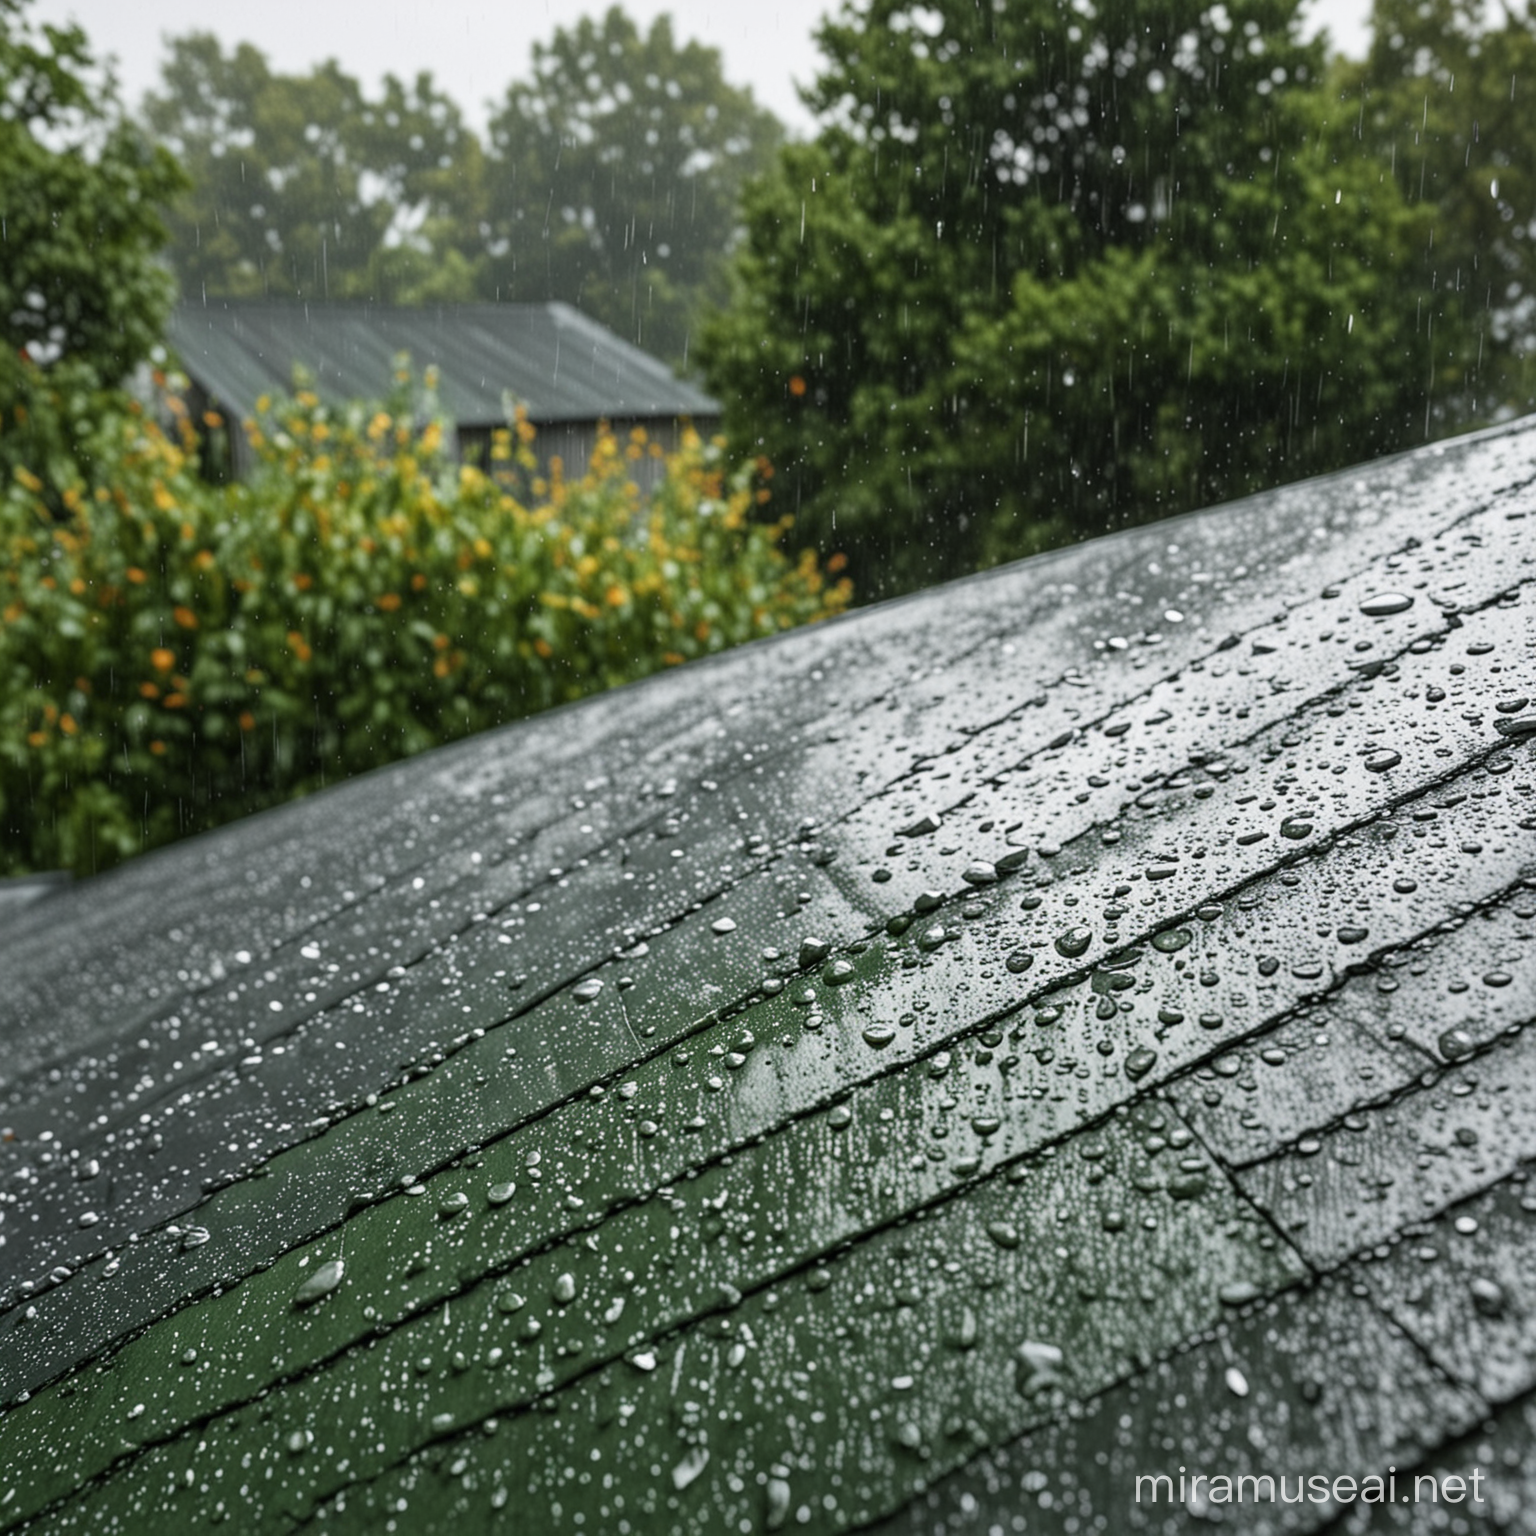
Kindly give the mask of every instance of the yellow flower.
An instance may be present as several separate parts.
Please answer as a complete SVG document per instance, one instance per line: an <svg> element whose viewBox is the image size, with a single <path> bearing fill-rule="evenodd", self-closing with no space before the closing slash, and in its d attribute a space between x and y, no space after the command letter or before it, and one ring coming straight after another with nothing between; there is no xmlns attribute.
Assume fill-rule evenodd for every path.
<svg viewBox="0 0 1536 1536"><path fill-rule="evenodd" d="M160 647L151 652L151 663L157 671L168 672L174 667L176 658L174 652L168 648Z"/></svg>

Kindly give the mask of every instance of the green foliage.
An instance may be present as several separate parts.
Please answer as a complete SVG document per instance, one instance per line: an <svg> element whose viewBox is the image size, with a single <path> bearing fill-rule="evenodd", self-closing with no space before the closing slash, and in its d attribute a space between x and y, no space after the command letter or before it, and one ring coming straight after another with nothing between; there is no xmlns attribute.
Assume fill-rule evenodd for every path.
<svg viewBox="0 0 1536 1536"><path fill-rule="evenodd" d="M387 303L471 298L481 185L479 144L463 125L459 110L423 72L410 87L389 75L375 101L332 60L301 76L273 73L260 50L243 43L227 55L212 34L195 34L171 41L161 92L147 97L143 109L148 127L176 153L191 175L192 189L170 210L170 256L184 297L373 298Z"/></svg>
<svg viewBox="0 0 1536 1536"><path fill-rule="evenodd" d="M735 230L740 187L746 178L765 169L783 134L774 117L753 103L751 92L725 83L716 49L675 42L669 16L657 17L646 35L616 6L599 22L586 18L533 49L531 77L511 85L490 132L491 251L483 287L503 298L569 301L636 343L675 361L686 356L691 328L703 302L725 298L723 259Z"/></svg>
<svg viewBox="0 0 1536 1536"><path fill-rule="evenodd" d="M118 384L157 342L171 296L171 284L154 259L165 235L155 206L182 185L175 163L119 118L111 82L97 70L82 32L76 27L34 29L22 18L23 0L0 0L0 272L0 478L25 459L51 482L70 471L77 425L93 417L97 391Z"/></svg>
<svg viewBox="0 0 1536 1536"><path fill-rule="evenodd" d="M1531 410L1536 404L1536 174L1536 16L1530 8L1487 7L1472 0L1378 0L1373 10L1373 44L1365 62L1341 64L1335 84L1341 98L1357 116L1358 132L1377 162L1389 165L1407 201L1433 210L1433 244L1430 260L1438 287L1456 296L1468 323L1482 331L1483 363L1446 382L1437 404L1450 419Z"/></svg>
<svg viewBox="0 0 1536 1536"><path fill-rule="evenodd" d="M525 421L495 439L489 473L448 462L437 424L414 428L403 398L386 406L331 411L305 391L249 426L260 466L248 485L213 488L195 474L196 435L178 399L171 431L134 409L99 420L80 440L97 484L79 475L63 490L64 517L44 503L42 479L23 467L0 495L0 873L67 864L82 872L422 749L837 610L847 602L847 584L828 585L811 553L792 563L776 546L787 524L767 526L748 511L762 494L746 470L728 474L719 449L690 436L645 498L625 470L630 459L660 451L637 433L626 444L604 436L582 480L538 479Z"/></svg>
<svg viewBox="0 0 1536 1536"><path fill-rule="evenodd" d="M389 76L375 99L332 60L304 75L281 75L248 43L227 52L211 34L173 39L159 90L144 101L145 122L186 164L194 187L172 210L170 256L184 296L364 299L407 304L471 299L569 302L659 355L682 361L701 305L725 297L724 266L742 180L766 166L782 135L776 120L723 78L718 52L695 43L678 44L664 15L644 35L618 8L533 46L530 77L509 86L483 147L454 102L424 73L410 87Z"/></svg>
<svg viewBox="0 0 1536 1536"><path fill-rule="evenodd" d="M736 444L772 458L821 548L848 548L861 592L895 591L1120 523L1174 511L1414 440L1422 434L1434 321L1436 359L1468 347L1460 317L1437 294L1423 260L1431 221L1405 208L1388 174L1327 120L1320 47L1300 42L1294 0L1176 1L1153 9L1121 0L1084 11L1042 0L1001 7L942 0L916 11L904 0L865 0L819 34L828 65L811 96L825 126L814 144L786 148L773 174L750 190L733 304L706 330L701 354Z"/></svg>

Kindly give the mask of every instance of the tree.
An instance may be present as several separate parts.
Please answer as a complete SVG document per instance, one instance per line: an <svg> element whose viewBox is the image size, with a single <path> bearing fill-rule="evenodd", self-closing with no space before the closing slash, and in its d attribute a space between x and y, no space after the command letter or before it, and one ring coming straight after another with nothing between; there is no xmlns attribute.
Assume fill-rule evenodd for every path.
<svg viewBox="0 0 1536 1536"><path fill-rule="evenodd" d="M1536 15L1504 7L1492 23L1486 6L1464 0L1375 0L1372 47L1365 62L1341 66L1339 94L1356 109L1361 137L1391 167L1406 200L1431 210L1436 285L1458 297L1467 323L1479 331L1483 363L1448 381L1439 405L1445 413L1479 416L1532 408L1536 355L1536 117L1528 97L1536 76Z"/></svg>
<svg viewBox="0 0 1536 1536"><path fill-rule="evenodd" d="M726 84L717 51L696 43L676 44L668 16L658 16L645 36L617 6L597 22L587 18L533 48L531 78L512 84L490 130L490 252L484 283L488 296L533 301L564 299L661 356L683 361L702 300L724 298L723 261L736 227L739 189L747 177L766 168L783 134L774 117L754 104L750 91Z"/></svg>
<svg viewBox="0 0 1536 1536"><path fill-rule="evenodd" d="M370 100L357 81L330 60L303 76L274 73L260 50L243 43L227 54L210 33L173 39L160 93L147 96L142 111L151 130L176 150L192 176L192 190L170 213L172 260L184 297L372 298L387 302L466 298L473 292L482 151L455 104L423 72L410 87L387 76L379 100Z"/></svg>
<svg viewBox="0 0 1536 1536"><path fill-rule="evenodd" d="M90 416L96 392L118 385L158 341L172 289L167 275L154 259L165 235L157 207L182 184L170 155L154 148L120 116L112 80L97 69L84 34L77 26L34 28L23 19L24 0L0 0L0 218L4 255L0 263L0 471L7 477L23 461L38 473L71 454L69 416Z"/></svg>
<svg viewBox="0 0 1536 1536"><path fill-rule="evenodd" d="M1300 42L1294 0L1174 0L1152 12L1131 0L1110 0L1089 13L1046 0L979 9L967 0L866 0L820 31L828 66L807 97L825 124L815 143L785 149L772 175L750 190L733 302L704 335L706 377L726 401L729 433L774 461L803 526L824 549L847 546L861 593L895 590L1109 526L1198 504L1408 441L1423 427L1428 311L1437 301L1418 258L1429 229L1404 208L1389 177L1325 119L1321 46ZM1450 322L1436 344L1462 343Z"/></svg>

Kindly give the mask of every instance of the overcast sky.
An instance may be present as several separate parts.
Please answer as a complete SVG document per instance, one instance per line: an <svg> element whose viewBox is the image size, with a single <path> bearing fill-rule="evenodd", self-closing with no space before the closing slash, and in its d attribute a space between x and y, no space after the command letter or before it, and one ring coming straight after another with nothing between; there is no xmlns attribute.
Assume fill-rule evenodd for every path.
<svg viewBox="0 0 1536 1536"><path fill-rule="evenodd" d="M428 69L477 125L485 121L485 104L525 71L530 45L585 15L605 12L609 0L436 0L268 0L236 5L226 0L35 0L28 13L36 21L78 21L99 53L116 55L124 95L132 105L157 81L164 36L211 30L227 44L253 42L281 72L298 72L331 57L371 88L388 72L407 79ZM829 0L625 0L624 9L645 26L656 13L671 12L678 41L697 40L720 49L728 81L751 86L757 99L793 128L808 132L813 124L797 99L793 83L811 80L819 59L811 35ZM1338 50L1356 56L1364 51L1369 0L1313 0L1308 10L1313 26L1326 25Z"/></svg>

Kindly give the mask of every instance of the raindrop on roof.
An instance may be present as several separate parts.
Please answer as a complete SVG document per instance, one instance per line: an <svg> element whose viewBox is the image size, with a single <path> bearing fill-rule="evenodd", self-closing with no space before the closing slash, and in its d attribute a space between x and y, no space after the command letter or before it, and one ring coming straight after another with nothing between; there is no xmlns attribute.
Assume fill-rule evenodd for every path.
<svg viewBox="0 0 1536 1536"><path fill-rule="evenodd" d="M1407 611L1413 604L1414 598L1410 595L1393 592L1383 592L1366 598L1359 605L1360 613L1370 617L1386 617Z"/></svg>
<svg viewBox="0 0 1536 1536"><path fill-rule="evenodd" d="M297 1308L309 1305L334 1291L341 1283L345 1270L344 1260L336 1259L321 1264L303 1281L294 1294L293 1303Z"/></svg>

